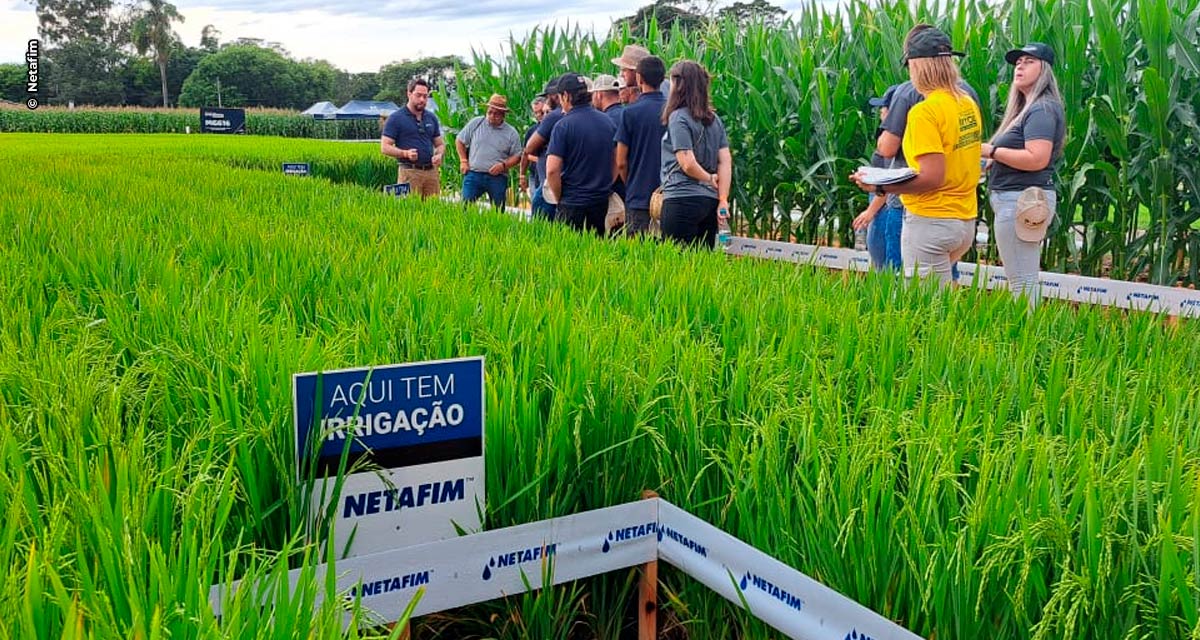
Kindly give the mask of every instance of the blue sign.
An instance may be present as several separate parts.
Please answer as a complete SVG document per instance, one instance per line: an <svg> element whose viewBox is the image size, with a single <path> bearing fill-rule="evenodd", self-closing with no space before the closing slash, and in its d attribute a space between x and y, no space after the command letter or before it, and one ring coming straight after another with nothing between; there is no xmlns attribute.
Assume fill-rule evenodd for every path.
<svg viewBox="0 0 1200 640"><path fill-rule="evenodd" d="M483 443L484 407L483 358L464 359L298 374L294 378L294 391L298 462L303 467L315 447L318 469L322 476L335 474L345 448L349 448L347 468L356 460L366 455L383 468L397 468L481 456Z"/></svg>
<svg viewBox="0 0 1200 640"><path fill-rule="evenodd" d="M202 133L246 134L246 129L245 121L246 119L245 109L204 107L200 109L201 125L200 129Z"/></svg>
<svg viewBox="0 0 1200 640"><path fill-rule="evenodd" d="M396 183L398 184L386 185L383 188L384 193L398 197L407 196L410 192L410 183Z"/></svg>
<svg viewBox="0 0 1200 640"><path fill-rule="evenodd" d="M309 176L310 174L310 163L283 163L282 167L284 175Z"/></svg>

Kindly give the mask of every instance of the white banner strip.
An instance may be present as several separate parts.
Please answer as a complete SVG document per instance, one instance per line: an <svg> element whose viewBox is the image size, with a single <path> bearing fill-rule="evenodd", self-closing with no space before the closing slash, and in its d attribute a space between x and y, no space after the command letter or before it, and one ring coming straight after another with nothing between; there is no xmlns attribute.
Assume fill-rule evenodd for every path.
<svg viewBox="0 0 1200 640"><path fill-rule="evenodd" d="M517 594L533 589L543 587L543 571L552 570L553 585L657 560L657 500L644 500L612 507L338 561L338 593L361 593L363 606L384 621L397 621L419 587L426 589L413 614L422 615ZM219 585L212 588L209 599L216 614L221 615L225 590ZM289 582L293 593L301 570L289 571ZM324 581L326 564L316 569L317 585Z"/></svg>
<svg viewBox="0 0 1200 640"><path fill-rule="evenodd" d="M870 639L875 640L917 640L918 636L861 605L717 528L665 501L659 501L659 556L740 607L744 598L752 615L792 638L815 640Z"/></svg>
<svg viewBox="0 0 1200 640"><path fill-rule="evenodd" d="M1084 303L1153 312L1164 312L1170 315L1200 318L1200 291L1142 283L1051 272L1040 272L1042 296ZM730 254L825 266L831 268L864 272L870 269L869 253L848 248L822 247L734 236L726 252ZM980 286L988 289L1007 288L1007 280L1002 267L959 262L959 284ZM977 272L981 278L975 280Z"/></svg>

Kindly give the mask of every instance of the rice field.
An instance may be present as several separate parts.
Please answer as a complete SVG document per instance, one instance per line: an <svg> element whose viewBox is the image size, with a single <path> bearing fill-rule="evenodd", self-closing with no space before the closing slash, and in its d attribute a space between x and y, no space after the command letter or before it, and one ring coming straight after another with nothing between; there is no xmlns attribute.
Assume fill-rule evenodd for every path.
<svg viewBox="0 0 1200 640"><path fill-rule="evenodd" d="M330 586L309 580L267 610L242 606L216 621L208 606L209 585L230 574L282 581L284 569L320 563L327 551L302 544L302 502L292 463L291 373L300 371L477 355L487 356L487 528L494 528L626 502L648 488L927 638L1200 638L1200 325L1143 314L1045 303L1031 315L1005 295L909 286L884 275L859 276L627 241L602 242L557 226L446 204L393 199L338 177L379 165L375 146L236 137L178 145L179 136L4 134L0 146L0 538L0 636L15 638L383 638L388 630L354 626L343 634L335 597L313 609L310 598ZM416 638L618 638L631 634L636 576L631 570L414 621ZM776 638L772 631L667 567L661 567L664 638ZM312 153L315 178L284 177L278 165Z"/></svg>

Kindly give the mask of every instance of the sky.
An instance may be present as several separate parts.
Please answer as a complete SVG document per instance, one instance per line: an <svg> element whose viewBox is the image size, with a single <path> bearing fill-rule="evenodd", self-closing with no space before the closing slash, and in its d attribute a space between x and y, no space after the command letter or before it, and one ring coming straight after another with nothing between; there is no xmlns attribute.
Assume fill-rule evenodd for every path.
<svg viewBox="0 0 1200 640"><path fill-rule="evenodd" d="M606 32L613 20L633 13L651 0L572 0L567 4L548 0L472 0L468 2L439 2L427 0L381 0L377 2L314 0L174 0L185 21L175 27L184 44L197 47L203 27L212 23L219 31L222 42L245 36L280 43L295 59L324 59L350 72L377 71L382 65L403 59L458 54L469 58L472 48L500 55L510 33L520 40L537 24L579 25L582 29ZM30 0L0 0L0 62L23 62L28 40L37 37L37 18ZM787 8L801 4L798 0L776 1L776 5Z"/></svg>

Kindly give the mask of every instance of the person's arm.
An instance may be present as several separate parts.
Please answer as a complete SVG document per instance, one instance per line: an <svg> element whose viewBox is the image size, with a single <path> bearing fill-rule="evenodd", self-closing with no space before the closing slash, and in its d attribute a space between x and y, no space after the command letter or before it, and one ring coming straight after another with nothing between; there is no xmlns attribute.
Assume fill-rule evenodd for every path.
<svg viewBox="0 0 1200 640"><path fill-rule="evenodd" d="M899 153L902 143L902 139L894 133L885 130L879 135L876 145L876 152L881 156L885 158L890 158L894 157Z"/></svg>
<svg viewBox="0 0 1200 640"><path fill-rule="evenodd" d="M529 163L536 163L539 154L546 143L546 139L538 132L535 132L525 145L521 160L521 172L523 176L526 173Z"/></svg>
<svg viewBox="0 0 1200 640"><path fill-rule="evenodd" d="M561 202L562 157L555 155L548 155L546 162L546 178L543 189L552 192L555 202Z"/></svg>
<svg viewBox="0 0 1200 640"><path fill-rule="evenodd" d="M381 136L381 153L386 156L394 158L401 161L412 162L416 161L418 154L417 149L401 149L396 146L393 138L386 136Z"/></svg>
<svg viewBox="0 0 1200 640"><path fill-rule="evenodd" d="M469 172L469 162L468 149L461 139L455 139L455 144L460 160L460 173L464 175Z"/></svg>
<svg viewBox="0 0 1200 640"><path fill-rule="evenodd" d="M682 172L689 177L703 184L708 184L718 189L718 175L710 173L701 166L695 158L693 151L691 149L675 151L675 156Z"/></svg>
<svg viewBox="0 0 1200 640"><path fill-rule="evenodd" d="M868 207L855 218L852 223L852 228L856 230L860 230L868 226L882 209L886 203L887 196L875 196L871 198Z"/></svg>
<svg viewBox="0 0 1200 640"><path fill-rule="evenodd" d="M936 190L942 187L945 181L945 155L941 153L928 153L915 158L919 172L916 177L904 183L888 185L882 189L884 194L915 194L924 193ZM862 182L860 174L856 172L850 176L863 191L879 194L876 185L872 185Z"/></svg>
<svg viewBox="0 0 1200 640"><path fill-rule="evenodd" d="M717 208L727 210L729 205L728 201L731 187L732 171L732 156L729 147L722 147L718 153L717 184L718 198L719 204Z"/></svg>
<svg viewBox="0 0 1200 640"><path fill-rule="evenodd" d="M444 138L440 135L439 135L433 139L434 151L431 161L434 167L440 167L444 157L445 149L445 145Z"/></svg>
<svg viewBox="0 0 1200 640"><path fill-rule="evenodd" d="M991 159L1014 169L1022 171L1041 171L1050 165L1053 148L1053 142L1049 140L1026 140L1024 149L997 147L987 143L982 144L982 158Z"/></svg>
<svg viewBox="0 0 1200 640"><path fill-rule="evenodd" d="M628 183L628 156L629 148L626 144L618 142L616 146L614 157L614 173L615 177Z"/></svg>

